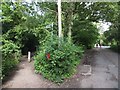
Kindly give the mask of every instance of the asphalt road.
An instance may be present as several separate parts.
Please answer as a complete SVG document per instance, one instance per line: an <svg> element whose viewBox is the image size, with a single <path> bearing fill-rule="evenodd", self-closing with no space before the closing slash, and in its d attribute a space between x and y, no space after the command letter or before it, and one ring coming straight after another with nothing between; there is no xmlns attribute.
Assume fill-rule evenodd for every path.
<svg viewBox="0 0 120 90"><path fill-rule="evenodd" d="M118 54L108 49L102 49L98 48L96 49L97 53L94 56L94 61L92 67L92 75L90 77L86 78L84 78L81 82L81 87L84 88L118 88Z"/></svg>

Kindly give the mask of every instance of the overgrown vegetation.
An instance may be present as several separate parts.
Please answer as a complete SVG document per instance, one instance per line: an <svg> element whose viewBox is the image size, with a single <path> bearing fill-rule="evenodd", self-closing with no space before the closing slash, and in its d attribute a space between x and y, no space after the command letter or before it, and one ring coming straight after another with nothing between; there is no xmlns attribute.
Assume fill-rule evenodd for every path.
<svg viewBox="0 0 120 90"><path fill-rule="evenodd" d="M46 41L45 42L39 50L34 58L35 61L34 66L35 64L35 69L36 73L40 73L41 74L46 78L54 82L59 83L63 81L65 79L70 77L75 73L77 65L80 63L81 58L83 54L83 50L82 47L79 47L71 43L68 43L68 41L63 41L59 47L58 38L59 37L50 36L48 40Z"/></svg>
<svg viewBox="0 0 120 90"><path fill-rule="evenodd" d="M84 45L84 48L89 49L93 48L94 46L94 45L98 39L99 33L98 34L98 30L96 26L97 25L92 24L94 23L85 22L75 21L75 24L73 26L74 30L73 35L72 33L74 43L78 45ZM80 22L81 25L79 25Z"/></svg>
<svg viewBox="0 0 120 90"><path fill-rule="evenodd" d="M0 46L0 50L2 51L2 76L0 76L1 78L2 79L11 72L12 69L18 64L20 57L21 53L18 46L15 45L12 41L8 41L8 40L3 39L1 40L0 41L2 42L2 46Z"/></svg>
<svg viewBox="0 0 120 90"><path fill-rule="evenodd" d="M118 2L115 7L116 7L116 12L118 12L116 15L116 16L111 24L112 24L109 28L109 30L104 32L104 37L106 38L103 39L105 44L110 45L112 50L116 52L119 52L120 54L120 39L119 41L120 35L120 22L119 24L120 20L119 16L120 18L120 12L119 14L120 10L120 2Z"/></svg>

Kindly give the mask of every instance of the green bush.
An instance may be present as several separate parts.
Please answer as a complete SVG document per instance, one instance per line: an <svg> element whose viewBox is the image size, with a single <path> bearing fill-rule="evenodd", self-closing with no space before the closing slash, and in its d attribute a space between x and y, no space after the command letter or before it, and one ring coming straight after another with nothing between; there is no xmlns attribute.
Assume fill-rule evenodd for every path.
<svg viewBox="0 0 120 90"><path fill-rule="evenodd" d="M15 45L15 44L10 41L4 39L0 40L2 41L2 46L1 44L0 49L2 52L2 70L1 68L2 72L2 75L0 76L2 80L6 75L8 75L11 70L12 69L18 64L20 56L20 52L19 47Z"/></svg>
<svg viewBox="0 0 120 90"><path fill-rule="evenodd" d="M68 78L74 74L76 70L76 66L80 63L80 59L81 59L83 53L83 49L80 47L74 45L74 44L66 42L61 42L61 43L60 47L58 44L58 40L57 38L59 37L55 37L55 39L53 36L47 40L43 45L43 48L42 46L34 57L34 64L36 73L40 73L41 74L46 78L54 82L59 83L63 81L64 79ZM46 54L50 55L50 58L47 58Z"/></svg>
<svg viewBox="0 0 120 90"><path fill-rule="evenodd" d="M109 48L118 53L120 53L120 45L111 45L111 48Z"/></svg>

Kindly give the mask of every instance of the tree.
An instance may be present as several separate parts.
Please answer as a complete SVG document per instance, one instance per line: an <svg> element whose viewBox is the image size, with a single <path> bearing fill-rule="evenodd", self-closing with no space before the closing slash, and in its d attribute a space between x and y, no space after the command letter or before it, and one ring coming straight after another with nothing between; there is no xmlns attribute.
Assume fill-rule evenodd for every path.
<svg viewBox="0 0 120 90"><path fill-rule="evenodd" d="M31 48L35 48L38 44L40 44L44 42L46 37L47 37L47 33L48 34L51 27L48 26L50 25L52 21L47 17L48 15L46 12L45 15L43 10L43 14L37 13L36 7L31 7L37 4L35 3L30 3L32 4L26 3L15 3L9 2L5 2L1 4L5 8L2 13L3 13L3 17L1 22L6 25L8 21L12 27L8 28L5 27L6 28L4 34L3 32L3 37L8 40L11 40L19 46L22 48L20 49L26 48L25 52L26 50L26 54L29 49L27 49L29 47L29 44L26 44L30 42L31 45L32 45ZM10 13L10 9L13 13L13 17ZM37 6L38 10L40 10L39 6ZM10 14L10 20L6 18L9 17ZM32 44L34 43L30 40L35 41L34 44ZM3 30L4 30L4 24L3 26ZM4 13L8 13L7 15ZM17 18L18 19L15 19L13 18ZM37 5L39 5L38 3ZM20 15L20 19L19 17ZM15 17L14 16L15 14Z"/></svg>

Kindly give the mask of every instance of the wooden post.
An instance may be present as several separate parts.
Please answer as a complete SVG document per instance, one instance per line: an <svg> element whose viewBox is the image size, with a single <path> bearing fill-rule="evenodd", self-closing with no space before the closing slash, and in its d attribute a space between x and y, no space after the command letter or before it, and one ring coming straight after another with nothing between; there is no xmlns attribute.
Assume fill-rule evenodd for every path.
<svg viewBox="0 0 120 90"><path fill-rule="evenodd" d="M28 51L28 60L30 63L30 59L31 55L30 51Z"/></svg>

